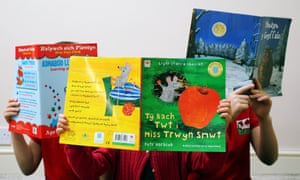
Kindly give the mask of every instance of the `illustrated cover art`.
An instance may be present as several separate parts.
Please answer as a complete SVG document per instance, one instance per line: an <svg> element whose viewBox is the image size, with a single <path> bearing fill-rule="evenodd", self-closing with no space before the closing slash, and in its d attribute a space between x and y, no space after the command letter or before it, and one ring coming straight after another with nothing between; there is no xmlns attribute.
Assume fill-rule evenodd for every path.
<svg viewBox="0 0 300 180"><path fill-rule="evenodd" d="M79 57L73 56L70 60L70 69L68 77L67 89L64 113L67 117L70 126L70 130L60 136L60 143L100 147L123 149L136 150L140 149L140 111L141 67L140 68L141 58L137 57L120 58L108 57Z"/></svg>
<svg viewBox="0 0 300 180"><path fill-rule="evenodd" d="M16 46L15 72L15 79L14 96L20 103L20 113L10 121L9 128L10 131L26 134L32 137L45 138L57 137L55 130L58 119L58 114L63 112L65 94L66 90L67 75L69 66L69 59L71 55L93 56L97 56L97 44L93 43L73 44L60 43L62 44L37 44L20 46Z"/></svg>
<svg viewBox="0 0 300 180"><path fill-rule="evenodd" d="M216 112L217 108L221 99L225 98L225 75L226 73L225 60L220 58L203 58L199 59L187 58L180 59L164 58L143 58L142 67L142 108L141 119L142 123L141 128L141 150L148 150L173 151L192 151L221 152L225 152L225 120L221 118Z"/></svg>
<svg viewBox="0 0 300 180"><path fill-rule="evenodd" d="M218 57L222 57L226 59L227 73L227 94L231 92L235 86L241 82L254 78L258 79L262 85L263 89L271 96L282 96L282 81L285 62L285 58L288 36L291 22L291 18L270 17L249 15L202 9L194 9L193 11L188 44L187 57L206 57L211 56Z"/></svg>
<svg viewBox="0 0 300 180"><path fill-rule="evenodd" d="M70 63L64 112L68 119L70 129L60 136L60 143L78 145L111 148L129 150L189 151L202 151L225 152L225 122L216 112L219 101L225 97L225 60L220 58L204 58L200 59L172 58L118 57L80 57L74 56L70 58Z"/></svg>

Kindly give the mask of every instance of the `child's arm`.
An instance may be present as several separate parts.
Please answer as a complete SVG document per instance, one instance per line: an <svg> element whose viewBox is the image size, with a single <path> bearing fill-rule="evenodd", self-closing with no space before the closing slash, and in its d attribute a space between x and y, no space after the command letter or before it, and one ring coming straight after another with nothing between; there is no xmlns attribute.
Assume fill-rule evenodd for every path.
<svg viewBox="0 0 300 180"><path fill-rule="evenodd" d="M272 103L270 96L262 90L260 83L257 80L257 88L252 90L251 91L250 100L251 98L250 104L258 119L260 125L252 130L252 144L256 152L256 153L261 161L268 165L271 165L277 160L278 156L278 144L277 140L273 126L272 121L270 114Z"/></svg>
<svg viewBox="0 0 300 180"><path fill-rule="evenodd" d="M12 143L14 151L15 156L18 164L23 174L28 175L30 175L35 172L35 171L38 167L41 161L42 157L41 149L40 144L39 144L31 139L27 142L23 134L12 132L11 133ZM9 99L8 103L4 111L3 116L4 114L4 119L9 123L13 116L19 115L18 114L20 110L20 103L16 100L18 99L11 98L13 99Z"/></svg>

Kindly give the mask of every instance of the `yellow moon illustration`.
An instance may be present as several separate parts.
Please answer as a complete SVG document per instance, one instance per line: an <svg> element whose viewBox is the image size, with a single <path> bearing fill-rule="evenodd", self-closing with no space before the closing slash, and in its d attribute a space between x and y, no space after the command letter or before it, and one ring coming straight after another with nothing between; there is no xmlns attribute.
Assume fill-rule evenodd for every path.
<svg viewBox="0 0 300 180"><path fill-rule="evenodd" d="M224 36L226 33L227 29L226 25L222 22L216 22L212 27L212 32L215 36L220 37Z"/></svg>

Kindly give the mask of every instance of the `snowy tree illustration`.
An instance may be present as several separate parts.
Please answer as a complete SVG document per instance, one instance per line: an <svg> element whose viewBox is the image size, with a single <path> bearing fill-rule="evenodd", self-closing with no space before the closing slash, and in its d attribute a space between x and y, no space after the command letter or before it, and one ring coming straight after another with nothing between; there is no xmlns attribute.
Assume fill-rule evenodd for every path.
<svg viewBox="0 0 300 180"><path fill-rule="evenodd" d="M207 52L206 51L206 47L205 43L202 38L200 38L197 43L196 46L196 53L199 54L204 54L204 56Z"/></svg>
<svg viewBox="0 0 300 180"><path fill-rule="evenodd" d="M200 14L197 15L196 10L195 8L193 11L191 26L190 30L189 41L188 48L187 57L194 57L194 56L196 53L197 49L196 45L197 43L195 41L196 34L200 31L200 29L196 29L196 26L197 22L201 17L202 16L208 11L205 10L201 11Z"/></svg>
<svg viewBox="0 0 300 180"><path fill-rule="evenodd" d="M248 61L249 51L249 50L246 40L244 39L241 43L239 47L236 52L235 57L235 62L239 64L246 64L244 63Z"/></svg>

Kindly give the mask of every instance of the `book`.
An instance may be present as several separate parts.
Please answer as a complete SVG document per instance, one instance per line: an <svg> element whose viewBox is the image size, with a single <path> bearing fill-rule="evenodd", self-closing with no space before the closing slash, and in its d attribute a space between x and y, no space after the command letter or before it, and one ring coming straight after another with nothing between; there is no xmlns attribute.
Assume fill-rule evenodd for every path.
<svg viewBox="0 0 300 180"><path fill-rule="evenodd" d="M68 43L59 43L55 44L34 44L30 45L16 46L15 51L15 78L14 97L17 98L21 105L19 114L10 121L9 128L10 131L26 134L32 137L41 138L48 138L57 137L56 132L56 126L58 119L58 114L63 112L66 88L67 76L69 65L69 59L71 55L93 56L97 56L97 44L95 43L72 44Z"/></svg>
<svg viewBox="0 0 300 180"><path fill-rule="evenodd" d="M80 57L74 56L70 58L70 63L64 112L68 119L70 129L60 136L60 143L78 145L120 149L127 150L187 151L225 152L225 121L216 112L219 101L225 97L225 77L226 71L225 60L221 58L165 58L131 57Z"/></svg>
<svg viewBox="0 0 300 180"><path fill-rule="evenodd" d="M203 9L193 9L187 52L187 57L205 57L209 56L222 57L226 59L227 74L226 77L227 94L233 91L233 88L241 82L254 78L258 79L262 85L263 89L271 96L282 96L282 83L285 61L285 56L289 32L290 26L292 19L288 18L260 16Z"/></svg>
<svg viewBox="0 0 300 180"><path fill-rule="evenodd" d="M225 120L221 118L216 112L217 108L221 99L225 98L225 75L226 69L224 60L217 58L188 59L156 58L143 58L142 75L142 110L141 145L143 150L180 151L225 152L225 141L226 137L225 128Z"/></svg>
<svg viewBox="0 0 300 180"><path fill-rule="evenodd" d="M141 78L140 57L125 58L87 57L79 57L73 56L70 60L70 66L67 83L68 88L66 94L66 98L64 108L64 113L68 119L70 130L60 136L60 143L87 146L103 147L136 150L140 148L139 144L140 124L140 98Z"/></svg>

